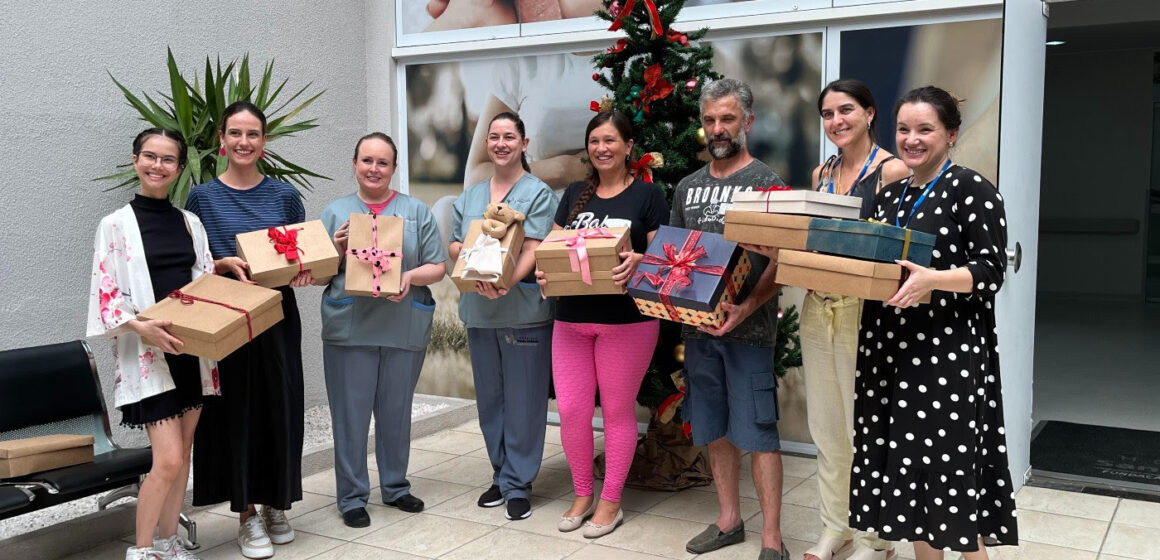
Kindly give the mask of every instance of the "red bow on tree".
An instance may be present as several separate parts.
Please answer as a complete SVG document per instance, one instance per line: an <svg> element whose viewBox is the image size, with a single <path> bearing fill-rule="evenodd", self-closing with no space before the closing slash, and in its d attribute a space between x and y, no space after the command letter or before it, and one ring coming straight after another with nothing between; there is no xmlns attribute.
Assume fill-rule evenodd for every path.
<svg viewBox="0 0 1160 560"><path fill-rule="evenodd" d="M268 228L268 237L277 252L284 255L288 262L298 261L299 271L302 272L302 264L300 258L300 249L297 244L297 234L298 228L292 229L287 229L284 225L281 230L275 227Z"/></svg>
<svg viewBox="0 0 1160 560"><path fill-rule="evenodd" d="M656 152L649 152L635 162L629 165L632 174L646 182L653 183L653 176L651 170L652 166L659 166L664 164L657 164L658 161L663 162L663 158L659 160L656 159L660 154Z"/></svg>
<svg viewBox="0 0 1160 560"><path fill-rule="evenodd" d="M674 89L674 85L663 78L661 66L658 62L647 68L643 75L646 84L640 95L640 101L641 107L646 115L650 114L649 102L662 99L671 94Z"/></svg>
<svg viewBox="0 0 1160 560"><path fill-rule="evenodd" d="M653 0L641 0L646 8L652 29L652 38L656 38L663 28L658 10ZM608 31L616 31L622 28L624 23L624 19L630 14L635 6L636 0L626 0L619 13L615 15L615 18Z"/></svg>
<svg viewBox="0 0 1160 560"><path fill-rule="evenodd" d="M687 47L689 44L688 38L686 34L675 30L670 28L667 31L665 35L666 39L676 42L682 45Z"/></svg>
<svg viewBox="0 0 1160 560"><path fill-rule="evenodd" d="M606 52L608 54L614 54L619 53L623 51L629 46L629 42L625 39L622 38L617 40L616 44L612 47L609 47Z"/></svg>

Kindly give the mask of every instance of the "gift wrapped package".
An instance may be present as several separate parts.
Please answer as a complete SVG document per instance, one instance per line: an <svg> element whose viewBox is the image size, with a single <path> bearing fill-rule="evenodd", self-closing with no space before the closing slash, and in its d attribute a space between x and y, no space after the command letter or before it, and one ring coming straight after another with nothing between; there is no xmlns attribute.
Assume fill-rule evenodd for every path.
<svg viewBox="0 0 1160 560"><path fill-rule="evenodd" d="M239 234L236 237L237 255L248 263L251 279L262 286L271 288L287 285L300 271L310 270L314 278L322 278L336 275L339 267L339 255L321 219L302 223Z"/></svg>
<svg viewBox="0 0 1160 560"><path fill-rule="evenodd" d="M502 238L497 239L482 233L483 220L473 220L470 225L450 278L462 293L476 293L476 281L493 283L497 288L509 289L521 279L513 277L524 239L524 229L521 222L514 222L508 226L506 234Z"/></svg>
<svg viewBox="0 0 1160 560"><path fill-rule="evenodd" d="M932 234L903 228L880 222L825 219L815 218L810 221L806 249L829 254L890 263L900 260L908 260L921 266L929 266L936 237Z"/></svg>
<svg viewBox="0 0 1160 560"><path fill-rule="evenodd" d="M814 217L735 210L728 210L725 215L724 240L729 241L797 250L806 250L810 222Z"/></svg>
<svg viewBox="0 0 1160 560"><path fill-rule="evenodd" d="M802 251L783 250L779 252L776 282L780 284L872 300L887 301L896 294L903 280L903 268L898 264L883 263ZM929 303L929 295L920 302Z"/></svg>
<svg viewBox="0 0 1160 560"><path fill-rule="evenodd" d="M27 475L33 473L85 463L93 461L94 455L93 445L94 439L91 435L52 434L44 436L4 441L0 441L0 479Z"/></svg>
<svg viewBox="0 0 1160 560"><path fill-rule="evenodd" d="M758 190L738 192L734 194L730 210L737 210L768 213L804 215L828 218L840 218L857 220L860 216L862 198L807 190L780 190L775 188L770 190Z"/></svg>
<svg viewBox="0 0 1160 560"><path fill-rule="evenodd" d="M168 320L173 323L166 329L184 343L183 353L216 360L220 360L284 318L281 303L282 297L279 291L206 273L151 307L139 313L137 317L144 320Z"/></svg>
<svg viewBox="0 0 1160 560"><path fill-rule="evenodd" d="M692 325L720 326L724 320L721 303L735 301L737 293L751 269L748 255L734 243L717 234L661 225L627 289L642 314Z"/></svg>
<svg viewBox="0 0 1160 560"><path fill-rule="evenodd" d="M547 282L542 288L543 295L550 296L616 294L624 293L625 289L612 281L612 269L621 263L620 253L630 250L629 227L613 228L587 228L575 230L553 230L536 249L537 268L544 272Z"/></svg>
<svg viewBox="0 0 1160 560"><path fill-rule="evenodd" d="M404 218L352 213L350 219L348 246L345 267L345 292L349 295L375 297L396 295L400 293Z"/></svg>

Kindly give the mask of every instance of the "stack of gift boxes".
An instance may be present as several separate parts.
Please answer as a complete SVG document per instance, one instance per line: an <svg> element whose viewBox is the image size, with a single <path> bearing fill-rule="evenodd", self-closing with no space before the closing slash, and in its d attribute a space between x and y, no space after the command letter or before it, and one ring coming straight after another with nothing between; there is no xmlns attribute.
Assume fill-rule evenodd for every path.
<svg viewBox="0 0 1160 560"><path fill-rule="evenodd" d="M904 269L894 261L907 260L921 266L929 266L935 239L934 235L878 222L859 220L861 198L804 190L779 190L773 189L735 193L732 206L725 214L725 240L779 248L776 283L871 300L887 301L893 297L904 280Z"/></svg>

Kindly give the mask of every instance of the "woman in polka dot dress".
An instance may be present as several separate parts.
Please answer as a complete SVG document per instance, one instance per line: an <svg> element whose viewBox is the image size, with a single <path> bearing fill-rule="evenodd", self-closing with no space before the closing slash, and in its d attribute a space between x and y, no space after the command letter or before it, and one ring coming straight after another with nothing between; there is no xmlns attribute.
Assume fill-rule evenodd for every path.
<svg viewBox="0 0 1160 560"><path fill-rule="evenodd" d="M899 155L914 175L884 187L875 200L875 219L938 235L930 269L902 261L910 275L890 302L865 301L857 361L854 439L855 455L851 474L850 525L892 541L914 541L917 560L942 559L944 550L962 551L966 560L987 559L984 545L1016 545L1017 537L1014 499L1006 453L993 297L1002 284L1005 267L1006 223L1002 198L994 186L973 170L952 164L948 156L962 120L955 99L945 91L929 85L906 93L895 107ZM917 305L918 299L930 292L931 304Z"/></svg>

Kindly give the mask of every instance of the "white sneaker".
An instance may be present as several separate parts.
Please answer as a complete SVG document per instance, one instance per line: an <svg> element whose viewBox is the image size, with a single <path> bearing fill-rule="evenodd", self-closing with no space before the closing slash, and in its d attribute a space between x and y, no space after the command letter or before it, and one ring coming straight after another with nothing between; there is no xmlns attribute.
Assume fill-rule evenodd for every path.
<svg viewBox="0 0 1160 560"><path fill-rule="evenodd" d="M153 548L145 547L129 547L126 552L125 560L165 560L161 553Z"/></svg>
<svg viewBox="0 0 1160 560"><path fill-rule="evenodd" d="M243 556L253 559L262 559L272 557L274 553L274 547L263 523L262 518L258 515L253 515L246 519L239 528L238 542Z"/></svg>
<svg viewBox="0 0 1160 560"><path fill-rule="evenodd" d="M188 550L185 546L185 542L175 534L167 539L154 539L153 548L161 553L163 560L200 560L200 558Z"/></svg>
<svg viewBox="0 0 1160 560"><path fill-rule="evenodd" d="M261 511L261 515L264 521L271 541L275 544L287 544L293 541L296 536L287 519L285 511L266 506L262 506Z"/></svg>

